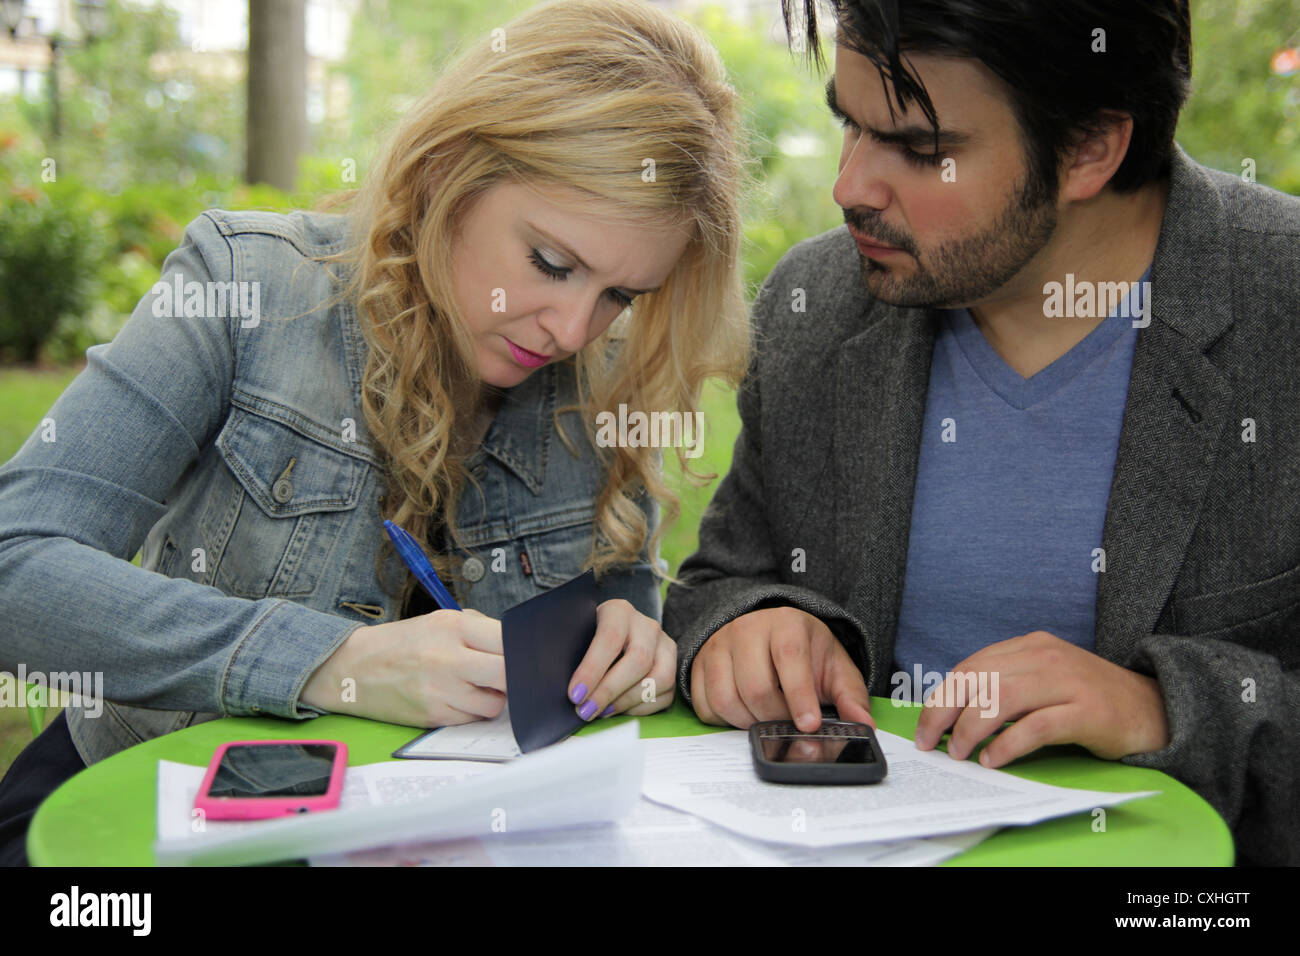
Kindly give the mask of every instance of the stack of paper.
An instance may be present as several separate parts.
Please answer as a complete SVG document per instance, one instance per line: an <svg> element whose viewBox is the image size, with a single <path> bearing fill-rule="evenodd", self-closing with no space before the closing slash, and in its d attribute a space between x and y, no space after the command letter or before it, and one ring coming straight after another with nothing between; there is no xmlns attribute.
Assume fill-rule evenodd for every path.
<svg viewBox="0 0 1300 956"><path fill-rule="evenodd" d="M641 799L629 816L613 824L526 833L505 832L483 837L314 857L309 861L315 866L734 866L857 865L902 866L932 865L966 850L995 831L991 830L945 837L848 845L822 849L775 845L739 837L700 818ZM386 772L384 765L372 765L372 770Z"/></svg>
<svg viewBox="0 0 1300 956"><path fill-rule="evenodd" d="M1153 791L1117 793L1064 788L1029 781L967 761L957 761L940 751L918 751L913 741L882 731L875 732L889 767L884 782L858 786L815 786L768 783L754 773L746 732L735 731L683 738L646 739L647 763L643 793L653 801L693 814L749 838L808 847L828 847L866 841L890 841L964 832L979 828L1032 823L1152 795Z"/></svg>

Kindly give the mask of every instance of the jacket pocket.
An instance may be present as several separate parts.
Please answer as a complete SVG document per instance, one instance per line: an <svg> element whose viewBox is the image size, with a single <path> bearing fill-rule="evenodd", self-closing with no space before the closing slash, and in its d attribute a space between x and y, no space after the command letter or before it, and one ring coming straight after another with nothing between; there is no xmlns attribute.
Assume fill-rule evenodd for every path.
<svg viewBox="0 0 1300 956"><path fill-rule="evenodd" d="M548 530L523 535L522 543L530 568L533 582L541 588L551 588L563 584L582 573L587 564L594 542L591 509L577 509L544 519Z"/></svg>
<svg viewBox="0 0 1300 956"><path fill-rule="evenodd" d="M348 530L348 519L359 500L367 470L366 462L307 434L289 423L236 407L215 443L236 487L215 532L220 553L213 583L228 594L245 597L304 596L313 593L333 550Z"/></svg>
<svg viewBox="0 0 1300 956"><path fill-rule="evenodd" d="M1175 600L1173 607L1174 626L1179 634L1194 635L1220 631L1252 623L1288 610L1300 613L1300 565L1268 579L1222 591L1196 595Z"/></svg>

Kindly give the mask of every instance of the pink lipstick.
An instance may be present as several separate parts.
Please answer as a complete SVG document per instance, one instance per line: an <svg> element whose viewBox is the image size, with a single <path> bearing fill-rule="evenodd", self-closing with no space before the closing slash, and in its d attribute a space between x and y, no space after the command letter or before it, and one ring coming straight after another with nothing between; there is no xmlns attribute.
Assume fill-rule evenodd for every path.
<svg viewBox="0 0 1300 956"><path fill-rule="evenodd" d="M550 360L550 356L537 353L525 349L506 338L507 343L516 362L525 367L534 368L542 366Z"/></svg>

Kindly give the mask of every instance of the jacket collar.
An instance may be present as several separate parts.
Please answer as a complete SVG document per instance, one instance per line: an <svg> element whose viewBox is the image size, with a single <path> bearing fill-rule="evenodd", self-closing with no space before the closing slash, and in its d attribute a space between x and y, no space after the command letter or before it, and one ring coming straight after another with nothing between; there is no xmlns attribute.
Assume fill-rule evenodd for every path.
<svg viewBox="0 0 1300 956"><path fill-rule="evenodd" d="M1233 279L1228 253L1229 243L1223 199L1208 170L1191 159L1181 147L1175 145L1169 180L1169 195L1152 269L1153 318L1205 351L1233 323L1229 290Z"/></svg>
<svg viewBox="0 0 1300 956"><path fill-rule="evenodd" d="M1152 269L1151 326L1139 331L1103 535L1107 571L1100 575L1096 608L1096 653L1125 666L1134 661L1141 638L1153 633L1183 562L1215 466L1219 437L1229 425L1232 388L1205 353L1233 323L1231 294L1233 279L1227 216L1222 195L1208 172L1177 147L1172 162L1168 202Z"/></svg>
<svg viewBox="0 0 1300 956"><path fill-rule="evenodd" d="M550 439L554 428L554 416L559 388L559 377L556 364L550 364L530 376L518 385L506 391L494 420L485 436L481 451L495 458L518 477L536 495L541 494L547 469ZM479 459L477 453L470 461Z"/></svg>
<svg viewBox="0 0 1300 956"><path fill-rule="evenodd" d="M888 676L893 670L892 654L906 569L912 505L931 360L937 327L937 312L892 307L877 302L868 307L867 320L883 309L883 316L843 345L835 371L834 455L837 468L836 552L847 559L848 608L868 629L867 652L872 694L888 694Z"/></svg>

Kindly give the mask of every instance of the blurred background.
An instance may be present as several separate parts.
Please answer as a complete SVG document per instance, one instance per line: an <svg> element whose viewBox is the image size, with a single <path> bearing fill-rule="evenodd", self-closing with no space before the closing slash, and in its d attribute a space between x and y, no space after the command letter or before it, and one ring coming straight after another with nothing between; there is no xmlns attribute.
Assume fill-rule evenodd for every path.
<svg viewBox="0 0 1300 956"><path fill-rule="evenodd" d="M162 262L196 214L209 207L290 210L359 183L385 130L426 86L442 59L464 43L485 43L490 30L534 3L528 0L80 0L0 0L0 462L9 460L83 365L86 347L111 339L159 275ZM751 294L789 245L844 222L831 196L841 132L824 107L824 81L788 52L777 0L660 0L659 5L699 25L717 46L740 94L755 146L759 184L745 199L745 275ZM1179 122L1178 140L1198 161L1300 195L1300 10L1294 0L1193 0L1193 95ZM738 428L732 393L717 385L707 391L705 453L694 469L725 474ZM672 571L695 547L699 517L717 483L701 488L679 480L684 513L662 548ZM0 774L30 737L26 710L0 707Z"/></svg>

